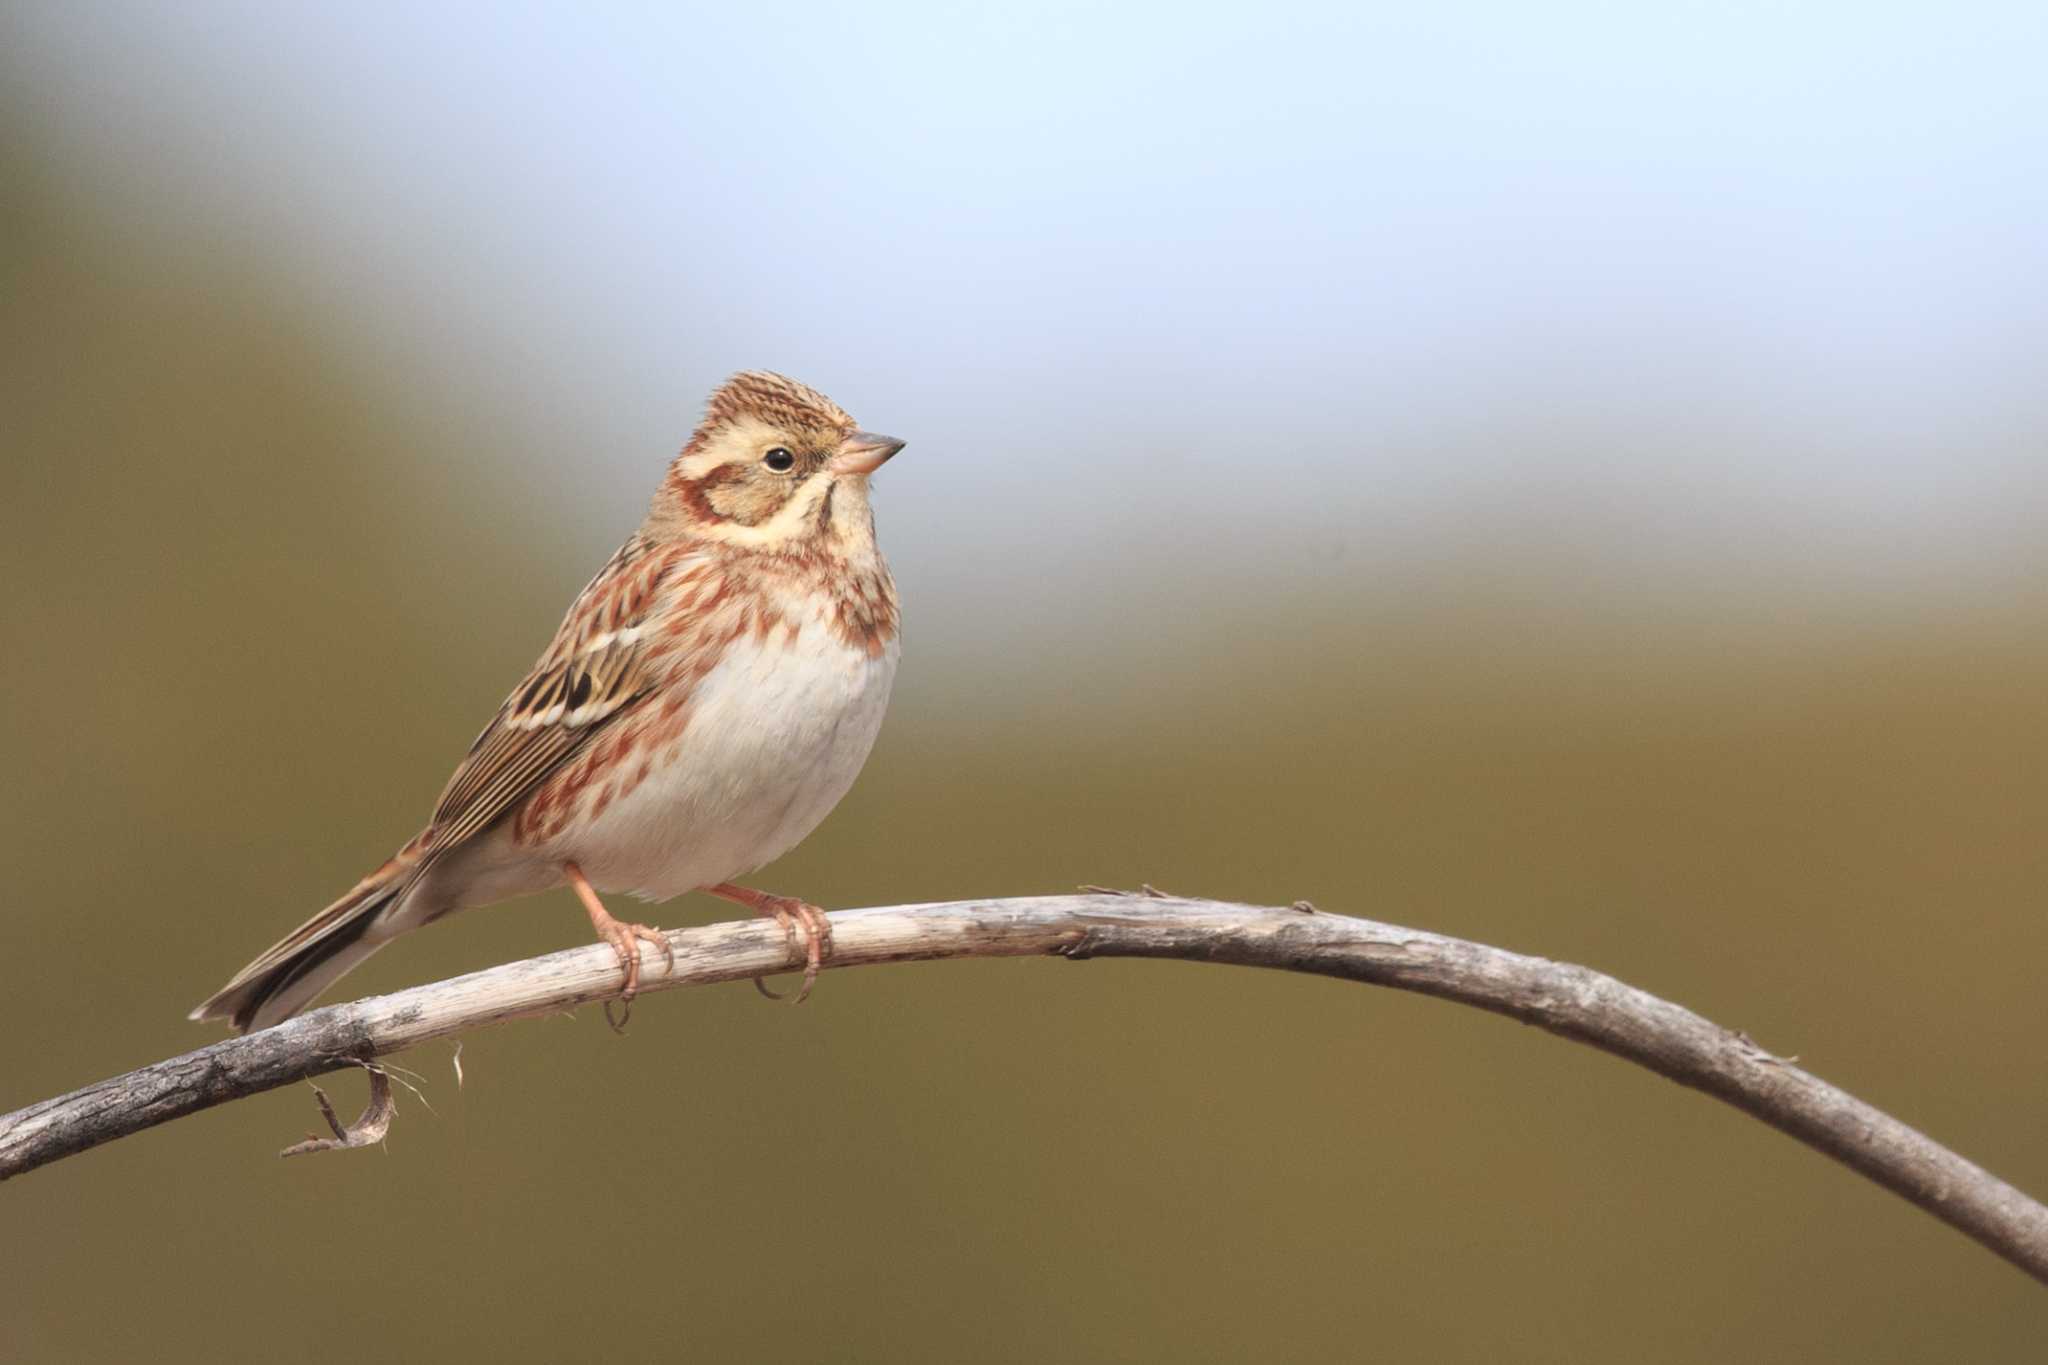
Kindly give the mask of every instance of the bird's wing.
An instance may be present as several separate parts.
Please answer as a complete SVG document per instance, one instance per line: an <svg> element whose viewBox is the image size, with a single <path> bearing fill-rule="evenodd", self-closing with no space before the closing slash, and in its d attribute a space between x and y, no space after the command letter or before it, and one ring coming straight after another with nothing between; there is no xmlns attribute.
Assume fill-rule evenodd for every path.
<svg viewBox="0 0 2048 1365"><path fill-rule="evenodd" d="M679 574L711 571L705 560L679 547L652 547L635 537L601 570L573 603L549 649L479 734L438 800L429 831L429 856L437 856L491 826L601 728L650 691L654 684L647 645L654 613Z"/></svg>

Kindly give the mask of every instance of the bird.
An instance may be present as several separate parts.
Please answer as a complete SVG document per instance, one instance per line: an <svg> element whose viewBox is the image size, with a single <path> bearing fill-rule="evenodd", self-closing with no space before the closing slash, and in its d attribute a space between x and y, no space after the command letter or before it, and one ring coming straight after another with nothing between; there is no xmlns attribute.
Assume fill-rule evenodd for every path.
<svg viewBox="0 0 2048 1365"><path fill-rule="evenodd" d="M534 668L514 687L456 767L423 829L380 867L253 960L189 1015L249 1032L292 1018L387 942L454 912L568 885L620 964L627 1008L639 988L642 945L673 953L659 929L613 917L598 893L628 893L655 902L701 890L775 919L806 965L798 1002L807 997L831 943L825 914L811 903L734 884L807 838L847 792L867 759L882 722L899 660L899 604L893 577L877 545L869 479L905 442L863 430L836 403L808 386L770 371L740 371L711 393L702 420L663 475L644 520L578 595Z"/></svg>

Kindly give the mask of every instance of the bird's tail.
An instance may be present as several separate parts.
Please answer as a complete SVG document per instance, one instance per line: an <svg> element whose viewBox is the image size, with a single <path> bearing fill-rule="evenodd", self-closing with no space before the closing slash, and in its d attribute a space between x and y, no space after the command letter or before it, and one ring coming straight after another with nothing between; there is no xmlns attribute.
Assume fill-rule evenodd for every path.
<svg viewBox="0 0 2048 1365"><path fill-rule="evenodd" d="M292 1017L395 935L384 913L410 885L417 863L402 853L249 963L228 984L190 1013L192 1020L226 1018L241 1033L263 1028Z"/></svg>

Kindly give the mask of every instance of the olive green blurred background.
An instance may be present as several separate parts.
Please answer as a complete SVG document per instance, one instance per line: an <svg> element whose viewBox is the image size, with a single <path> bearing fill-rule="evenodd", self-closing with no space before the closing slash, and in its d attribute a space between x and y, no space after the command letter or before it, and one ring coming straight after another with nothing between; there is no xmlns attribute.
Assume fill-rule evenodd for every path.
<svg viewBox="0 0 2048 1365"><path fill-rule="evenodd" d="M2036 1193L2048 1192L2048 1012L2043 996L2048 661L2038 468L2048 417L2022 384L2025 317L1942 385L1975 418L1845 434L1877 475L1916 470L1880 511L1849 464L1816 468L1796 382L1756 405L1755 368L1710 351L1701 314L1598 344L1590 378L1654 333L1675 357L1655 385L1557 382L1545 327L1506 332L1422 396L1373 385L1329 352L1307 402L1248 321L1219 321L1214 360L1166 382L1140 334L1014 357L1006 291L907 308L921 238L974 252L905 212L883 233L902 279L764 292L788 245L767 235L757 278L732 283L747 231L676 220L659 281L591 266L628 210L529 188L590 231L517 267L503 190L563 130L506 76L507 111L450 97L448 118L505 145L474 181L420 153L409 198L358 158L404 154L397 31L357 49L307 11L195 9L181 23L15 11L0 116L4 759L0 1108L9 1108L217 1037L182 1016L238 965L408 837L462 748L639 509L710 384L744 364L787 367L912 446L880 482L879 515L909 611L899 696L867 774L819 834L756 881L833 907L1132 884L1380 917L1593 965L1746 1031ZM373 1351L413 1360L687 1355L764 1360L1407 1358L1714 1361L2026 1359L2039 1349L2039 1289L1953 1232L1754 1122L1616 1061L1466 1009L1338 984L1175 964L1022 962L930 965L829 975L804 1009L774 1008L744 986L650 997L618 1039L595 1013L485 1033L401 1059L420 1074L384 1149L281 1164L272 1154L316 1121L305 1090L256 1097L67 1161L0 1188L0 1359L190 1361ZM347 983L365 994L582 942L583 917L558 894L456 919L382 954ZM386 123L355 142L314 132L313 109ZM690 899L655 914L672 925L728 913ZM294 82L338 43L331 86ZM480 26L468 57L506 64Z"/></svg>

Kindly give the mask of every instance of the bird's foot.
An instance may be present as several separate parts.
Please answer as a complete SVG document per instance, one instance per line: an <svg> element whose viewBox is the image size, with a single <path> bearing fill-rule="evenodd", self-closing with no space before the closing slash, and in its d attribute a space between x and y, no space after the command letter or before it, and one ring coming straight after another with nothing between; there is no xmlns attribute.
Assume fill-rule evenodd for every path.
<svg viewBox="0 0 2048 1365"><path fill-rule="evenodd" d="M623 1007L620 1016L614 1019L609 1001L605 1006L606 1019L615 1032L622 1032L630 1013L631 1003L638 991L640 978L640 943L650 943L661 949L667 970L673 971L675 949L666 934L652 926L619 920L606 911L593 888L576 865L571 863L564 865L568 880L586 910L597 938L610 945L619 959L624 979L622 989L616 1000Z"/></svg>
<svg viewBox="0 0 2048 1365"><path fill-rule="evenodd" d="M800 936L805 960L804 977L792 1003L801 1004L810 994L831 944L831 925L823 909L799 899L766 893L728 883L706 888L708 893L745 906L764 916L773 918L781 926L792 952L798 950ZM755 988L770 999L786 998L767 987L760 978L755 978Z"/></svg>

